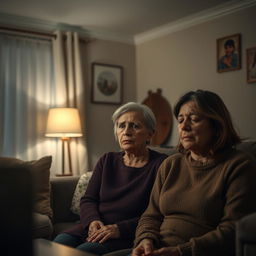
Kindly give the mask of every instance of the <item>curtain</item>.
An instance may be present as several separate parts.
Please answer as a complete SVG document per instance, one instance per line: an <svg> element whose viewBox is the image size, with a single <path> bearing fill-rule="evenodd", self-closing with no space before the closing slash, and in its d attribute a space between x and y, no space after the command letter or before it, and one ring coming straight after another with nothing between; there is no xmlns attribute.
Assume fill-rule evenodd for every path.
<svg viewBox="0 0 256 256"><path fill-rule="evenodd" d="M57 96L56 101L56 105L53 107L75 107L79 109L82 124L83 138L71 138L71 142L70 145L71 149L72 167L75 174L79 175L88 170L88 158L85 133L86 135L85 118L84 85L81 64L81 59L79 37L77 32L66 32L56 31L56 39L53 40L55 76Z"/></svg>
<svg viewBox="0 0 256 256"><path fill-rule="evenodd" d="M46 155L53 155L53 160L51 170L51 176L61 172L61 141L56 138L49 138L45 137L45 132L47 115L49 107L59 107L63 106L72 107L78 107L80 111L84 137L77 139L72 139L71 143L72 161L74 175L79 175L87 170L88 166L88 162L85 138L85 132L84 107L82 103L83 95L83 83L82 79L79 46L79 39L77 34L67 33L65 43L61 32L57 32L57 39L49 40L31 38L29 37L0 34L0 141L0 156L18 157L23 160L34 160Z"/></svg>
<svg viewBox="0 0 256 256"><path fill-rule="evenodd" d="M46 118L49 105L54 104L55 93L54 86L54 80L52 50L52 44L50 40L36 39L25 37L0 34L0 127L0 156L18 157L23 160L33 160L49 154L52 147L52 143L47 142L44 135Z"/></svg>

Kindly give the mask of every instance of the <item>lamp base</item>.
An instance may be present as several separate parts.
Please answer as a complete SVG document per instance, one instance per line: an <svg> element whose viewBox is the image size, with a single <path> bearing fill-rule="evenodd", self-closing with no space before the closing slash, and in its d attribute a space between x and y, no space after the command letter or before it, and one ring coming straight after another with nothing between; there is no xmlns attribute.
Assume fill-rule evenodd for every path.
<svg viewBox="0 0 256 256"><path fill-rule="evenodd" d="M62 142L62 173L60 174L55 175L57 176L71 176L73 175L71 159L70 144L70 138L68 137L63 137L61 138ZM69 172L67 173L65 173L65 149L67 149L68 158L69 168L68 167Z"/></svg>

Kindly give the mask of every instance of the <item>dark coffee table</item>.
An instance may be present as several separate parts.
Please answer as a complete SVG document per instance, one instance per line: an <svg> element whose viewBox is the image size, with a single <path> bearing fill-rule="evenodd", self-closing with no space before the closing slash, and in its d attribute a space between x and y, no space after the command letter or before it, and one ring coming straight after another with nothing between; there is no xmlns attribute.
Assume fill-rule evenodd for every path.
<svg viewBox="0 0 256 256"><path fill-rule="evenodd" d="M85 252L63 245L47 240L43 239L35 239L34 242L34 256L97 256L94 254Z"/></svg>

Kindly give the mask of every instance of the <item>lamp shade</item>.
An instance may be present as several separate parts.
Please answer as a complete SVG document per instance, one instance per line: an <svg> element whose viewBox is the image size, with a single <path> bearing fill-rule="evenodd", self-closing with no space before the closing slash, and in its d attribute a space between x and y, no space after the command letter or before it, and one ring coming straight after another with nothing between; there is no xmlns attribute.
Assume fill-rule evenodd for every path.
<svg viewBox="0 0 256 256"><path fill-rule="evenodd" d="M48 113L48 117L45 136L50 137L81 137L82 135L81 124L78 109L76 108L51 108Z"/></svg>

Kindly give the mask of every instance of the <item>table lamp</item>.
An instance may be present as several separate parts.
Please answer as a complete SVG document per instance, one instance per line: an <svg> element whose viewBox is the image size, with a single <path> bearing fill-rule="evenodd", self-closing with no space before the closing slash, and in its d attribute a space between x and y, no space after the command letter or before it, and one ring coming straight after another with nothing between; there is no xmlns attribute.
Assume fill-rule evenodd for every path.
<svg viewBox="0 0 256 256"><path fill-rule="evenodd" d="M60 137L62 142L62 172L59 176L72 176L73 174L72 168L72 164L70 148L70 137L82 137L81 125L78 108L49 108L47 123L45 136L50 137ZM65 163L66 147L67 149L69 168L69 172L65 174Z"/></svg>

